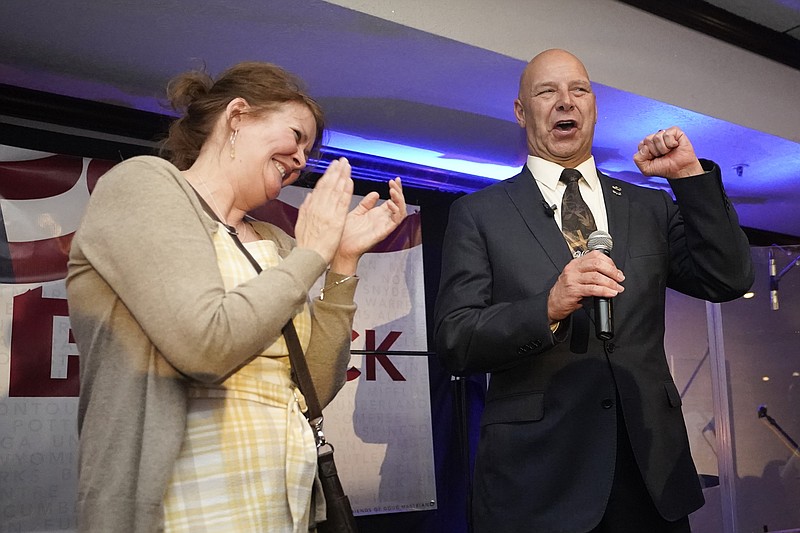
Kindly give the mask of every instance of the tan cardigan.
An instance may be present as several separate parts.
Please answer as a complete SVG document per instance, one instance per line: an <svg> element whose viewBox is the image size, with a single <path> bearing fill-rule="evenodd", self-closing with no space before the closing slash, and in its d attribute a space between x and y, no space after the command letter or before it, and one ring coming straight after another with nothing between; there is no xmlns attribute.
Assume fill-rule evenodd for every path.
<svg viewBox="0 0 800 533"><path fill-rule="evenodd" d="M275 241L285 258L280 265L225 293L211 237L220 227L203 210L195 194L176 167L161 159L144 155L119 164L100 179L92 195L81 226L72 243L66 284L72 329L80 354L81 388L78 417L80 453L78 517L80 531L158 532L163 521L162 500L183 438L186 414L186 384L189 379L207 383L218 383L281 335L281 328L307 299L309 289L326 270L326 263L314 250L295 248L294 240L273 225L256 222L255 229L264 237ZM327 404L344 383L348 362L356 282L349 281L326 293L325 301L313 300L311 340L306 356L322 405ZM330 272L328 284L342 278Z"/></svg>

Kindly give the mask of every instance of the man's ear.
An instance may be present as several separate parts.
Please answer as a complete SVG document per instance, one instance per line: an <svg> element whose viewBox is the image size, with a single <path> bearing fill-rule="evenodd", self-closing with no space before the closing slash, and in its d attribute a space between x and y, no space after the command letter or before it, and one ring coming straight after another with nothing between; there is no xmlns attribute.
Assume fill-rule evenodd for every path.
<svg viewBox="0 0 800 533"><path fill-rule="evenodd" d="M521 128L525 128L526 124L525 111L523 106L519 99L514 100L514 111L516 119L518 123Z"/></svg>

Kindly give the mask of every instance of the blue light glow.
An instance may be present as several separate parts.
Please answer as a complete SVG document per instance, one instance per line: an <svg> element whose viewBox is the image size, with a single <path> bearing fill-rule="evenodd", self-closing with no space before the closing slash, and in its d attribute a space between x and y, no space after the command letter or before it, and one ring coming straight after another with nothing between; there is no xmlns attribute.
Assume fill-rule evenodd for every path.
<svg viewBox="0 0 800 533"><path fill-rule="evenodd" d="M461 160L450 157L445 157L443 153L422 148L407 146L390 142L364 138L340 132L328 130L325 145L330 147L412 163L419 165L497 180L504 180L518 173L521 167L487 163L481 163Z"/></svg>

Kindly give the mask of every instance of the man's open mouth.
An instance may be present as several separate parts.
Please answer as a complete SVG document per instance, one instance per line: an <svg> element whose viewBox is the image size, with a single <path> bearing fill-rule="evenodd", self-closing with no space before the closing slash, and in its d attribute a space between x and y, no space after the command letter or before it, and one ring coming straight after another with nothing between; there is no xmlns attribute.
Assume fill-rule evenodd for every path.
<svg viewBox="0 0 800 533"><path fill-rule="evenodd" d="M565 132L577 127L576 121L572 120L565 121L560 121L556 123L555 128L561 131L565 131Z"/></svg>

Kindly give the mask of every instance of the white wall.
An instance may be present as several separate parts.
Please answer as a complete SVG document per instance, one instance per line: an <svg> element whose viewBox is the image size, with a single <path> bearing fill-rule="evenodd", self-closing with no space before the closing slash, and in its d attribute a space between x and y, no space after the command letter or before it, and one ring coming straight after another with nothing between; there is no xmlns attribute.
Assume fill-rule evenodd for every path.
<svg viewBox="0 0 800 533"><path fill-rule="evenodd" d="M522 60L528 60L539 51L549 48L565 48L576 54L584 61L594 81L795 141L800 143L800 71L765 58L613 0L409 0L328 0L331 3ZM750 103L754 101L759 103L757 110Z"/></svg>

